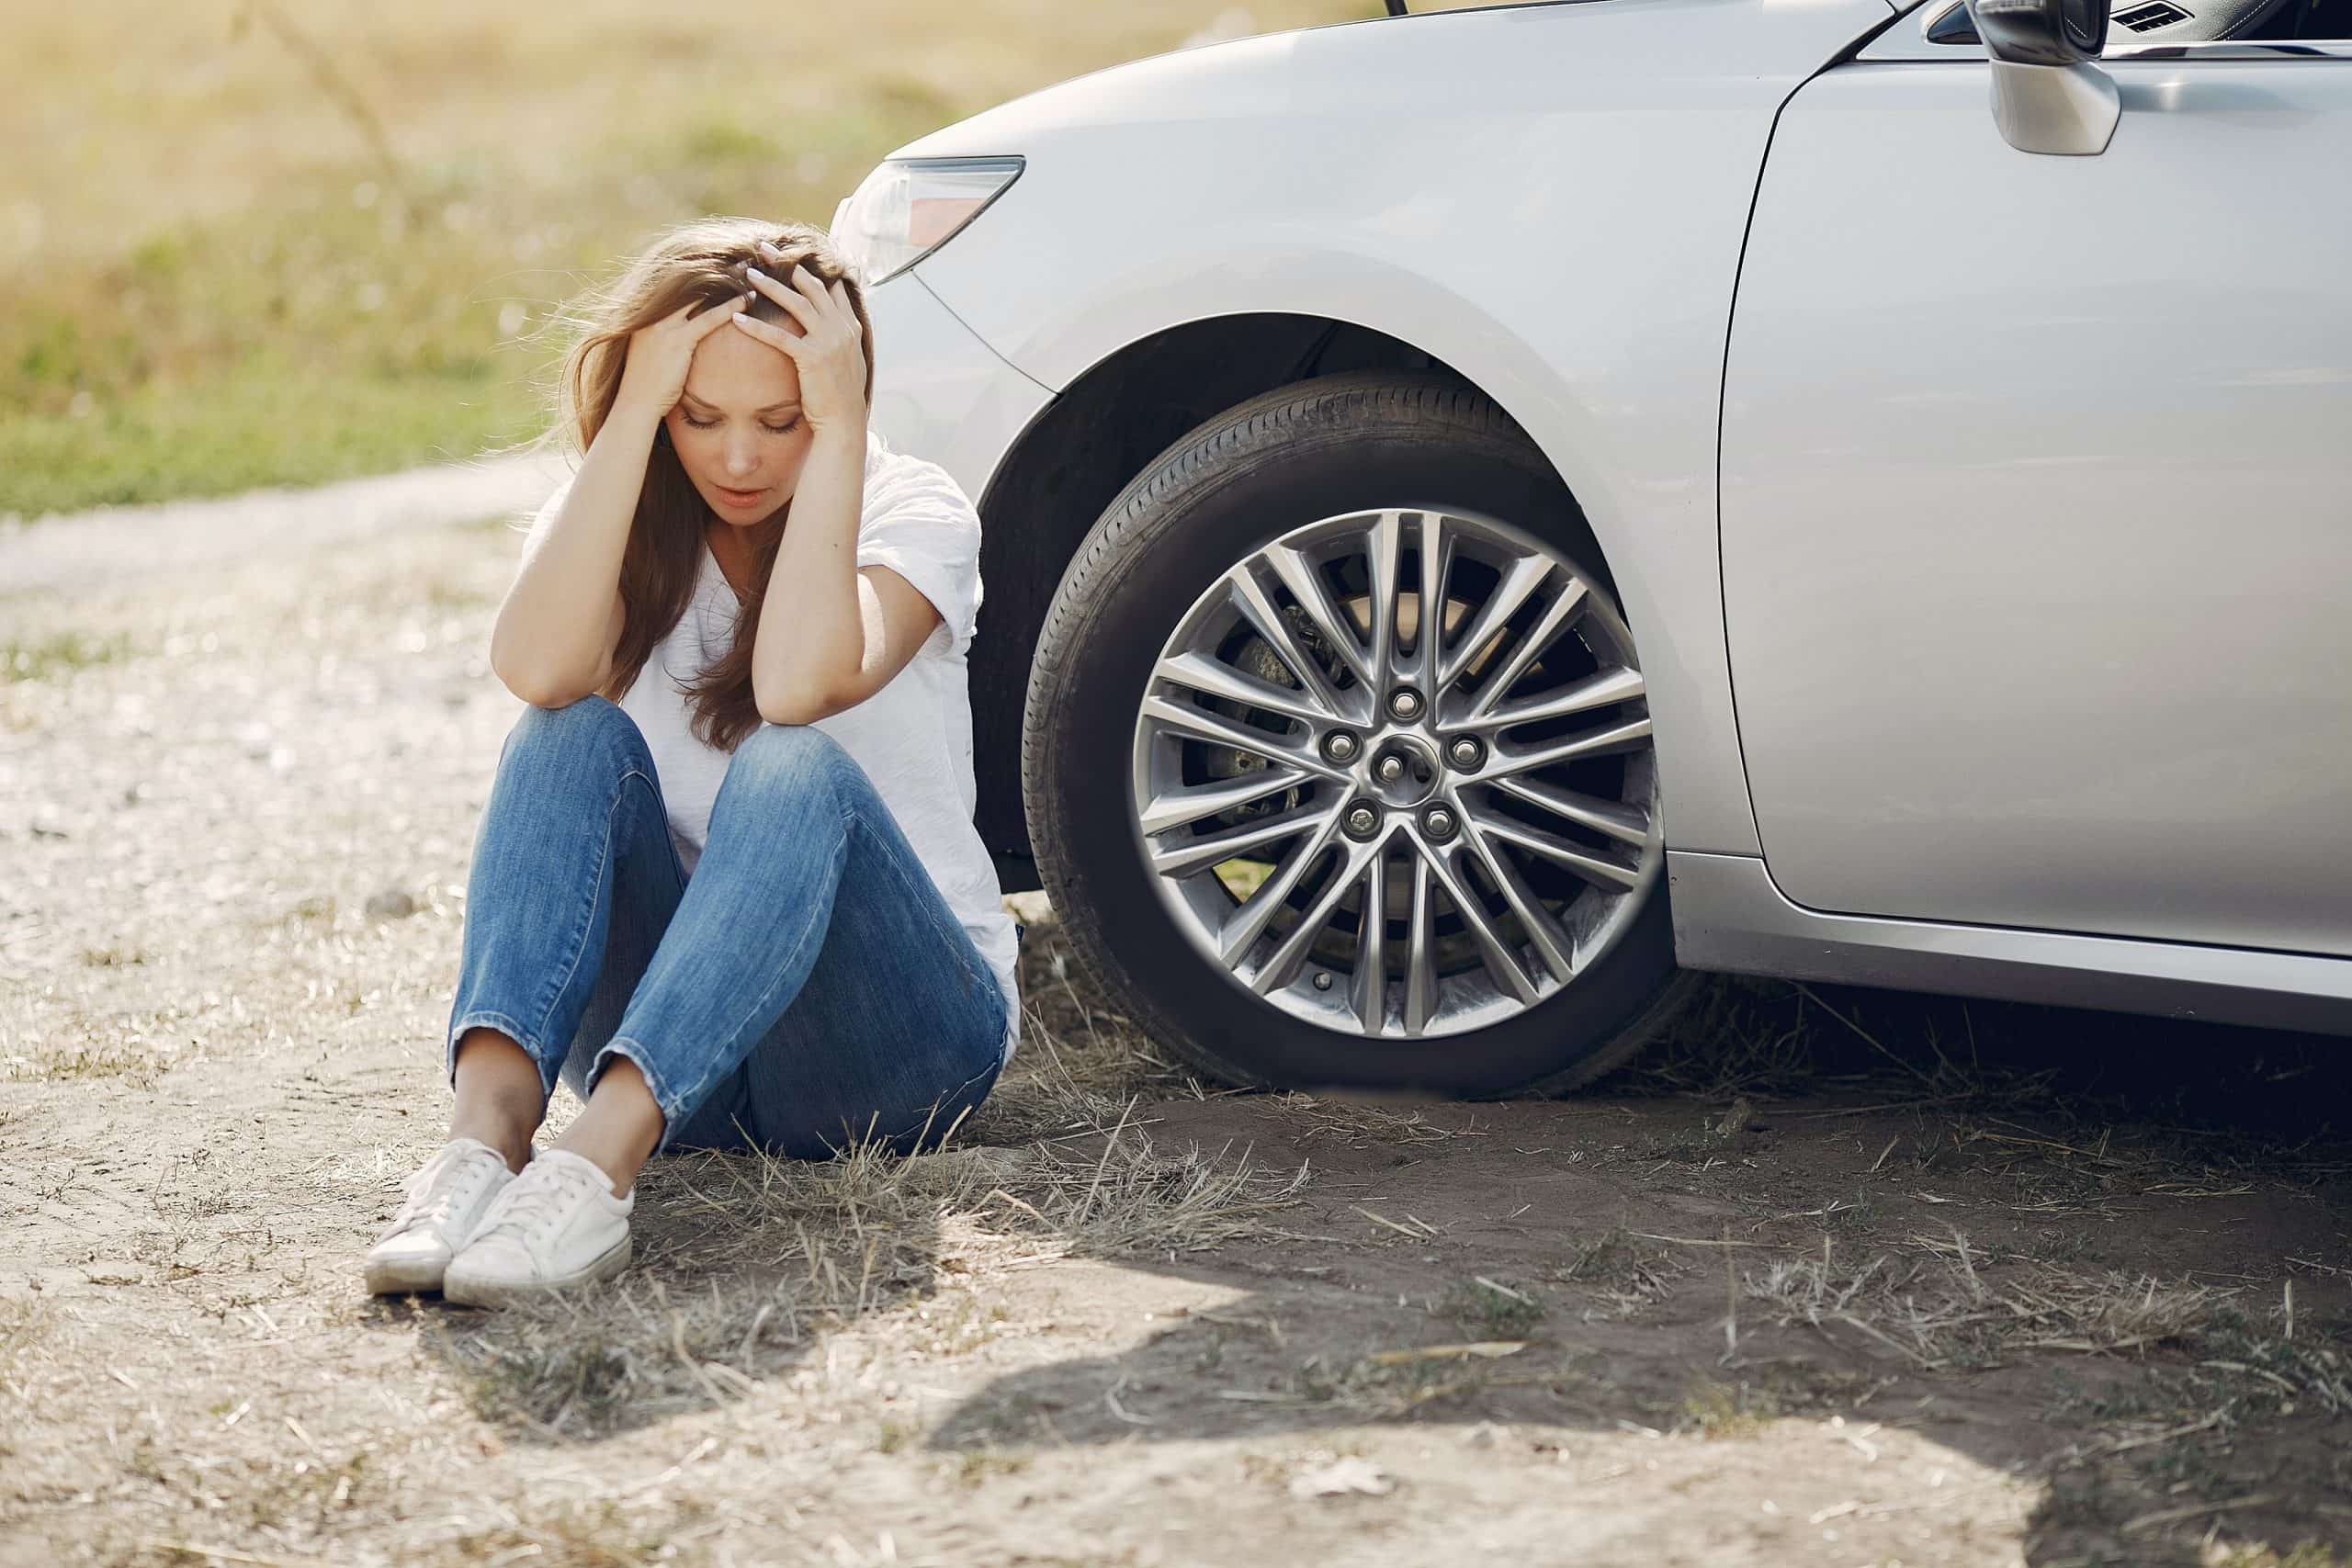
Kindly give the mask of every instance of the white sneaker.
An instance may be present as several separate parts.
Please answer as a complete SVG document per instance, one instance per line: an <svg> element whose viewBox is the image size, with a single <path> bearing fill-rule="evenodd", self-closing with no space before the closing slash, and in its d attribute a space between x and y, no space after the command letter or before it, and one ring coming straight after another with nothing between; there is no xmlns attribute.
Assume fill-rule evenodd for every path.
<svg viewBox="0 0 2352 1568"><path fill-rule="evenodd" d="M446 1144L410 1179L405 1199L390 1229L364 1257L366 1288L373 1294L405 1293L440 1290L447 1262L471 1239L491 1202L514 1178L502 1154L471 1137L458 1137Z"/></svg>
<svg viewBox="0 0 2352 1568"><path fill-rule="evenodd" d="M571 1288L609 1277L626 1267L632 1253L628 1221L634 1196L616 1197L602 1168L585 1157L560 1148L542 1151L497 1195L471 1239L447 1265L442 1289L447 1301L481 1306L502 1305L521 1298Z"/></svg>

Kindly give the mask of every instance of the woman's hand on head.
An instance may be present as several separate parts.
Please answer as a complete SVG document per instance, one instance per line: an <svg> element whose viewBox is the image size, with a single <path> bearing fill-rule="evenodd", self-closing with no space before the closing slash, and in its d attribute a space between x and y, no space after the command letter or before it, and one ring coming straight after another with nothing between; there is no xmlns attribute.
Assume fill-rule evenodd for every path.
<svg viewBox="0 0 2352 1568"><path fill-rule="evenodd" d="M813 431L862 428L866 417L865 389L866 368L861 324L842 281L822 284L805 267L795 264L786 277L778 279L754 269L748 274L754 288L784 309L796 325L762 321L743 312L732 318L739 330L786 355L794 363L800 385L802 413ZM762 254L773 264L783 265L783 254L763 242Z"/></svg>
<svg viewBox="0 0 2352 1568"><path fill-rule="evenodd" d="M663 419L681 400L697 345L712 333L727 325L736 311L754 296L729 297L706 308L700 300L690 301L673 312L634 332L629 337L621 384L616 398L616 412L626 408L656 421Z"/></svg>

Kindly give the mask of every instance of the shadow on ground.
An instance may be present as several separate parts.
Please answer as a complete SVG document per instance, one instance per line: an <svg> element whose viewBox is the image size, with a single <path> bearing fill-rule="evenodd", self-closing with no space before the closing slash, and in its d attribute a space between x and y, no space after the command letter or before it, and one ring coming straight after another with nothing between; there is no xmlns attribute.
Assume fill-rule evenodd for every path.
<svg viewBox="0 0 2352 1568"><path fill-rule="evenodd" d="M1704 1552L1726 1532L1875 1561L1969 1561L1966 1540L2020 1541L2031 1563L2209 1563L2222 1541L2332 1541L2352 1517L2352 1339L2345 1061L2333 1043L2208 1026L1833 988L1724 982L1649 1060L1570 1101L1467 1104L1363 1095L1224 1092L1151 1055L1086 993L1037 969L1038 1044L954 1153L912 1162L860 1156L822 1168L724 1156L670 1161L647 1181L644 1266L608 1296L542 1314L442 1314L428 1334L491 1415L548 1439L600 1437L776 1382L808 1382L843 1330L923 1321L898 1350L910 1367L1042 1323L1079 1341L966 1389L928 1423L886 1424L884 1438L978 1468L1095 1448L1148 1474L1195 1465L1203 1445L1306 1442L1306 1457L1265 1479L1272 1495L1417 1495L1422 1523L1479 1515L1481 1490L1515 1467L1575 1484L1575 1514L1488 1523L1489 1547L1531 1550L1569 1527L1583 1549ZM989 1300L941 1288L965 1273L999 1275ZM1103 1508L1120 1515L1146 1499L1106 1477Z"/></svg>

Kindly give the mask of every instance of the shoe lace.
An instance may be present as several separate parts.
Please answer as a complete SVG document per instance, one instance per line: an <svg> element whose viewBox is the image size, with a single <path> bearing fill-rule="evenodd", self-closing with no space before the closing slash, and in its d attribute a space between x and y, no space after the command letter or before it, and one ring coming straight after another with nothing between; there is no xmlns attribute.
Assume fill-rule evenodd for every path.
<svg viewBox="0 0 2352 1568"><path fill-rule="evenodd" d="M563 1218L590 1178L587 1173L571 1166L546 1162L526 1168L525 1174L502 1191L477 1235L477 1240L497 1233L513 1234L535 1247Z"/></svg>
<svg viewBox="0 0 2352 1568"><path fill-rule="evenodd" d="M423 1224L444 1226L462 1209L473 1201L481 1185L491 1178L492 1167L490 1157L469 1153L421 1172L408 1200L408 1207L399 1229L405 1230ZM462 1166L460 1173L450 1179L442 1179L451 1164Z"/></svg>

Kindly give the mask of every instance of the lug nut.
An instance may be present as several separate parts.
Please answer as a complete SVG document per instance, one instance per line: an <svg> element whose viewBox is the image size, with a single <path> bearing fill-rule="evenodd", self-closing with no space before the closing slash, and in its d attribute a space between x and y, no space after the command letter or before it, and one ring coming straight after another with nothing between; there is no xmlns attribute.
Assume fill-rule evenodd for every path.
<svg viewBox="0 0 2352 1568"><path fill-rule="evenodd" d="M1453 812L1443 807L1432 807L1423 814L1422 825L1425 831L1430 838L1442 840L1453 836L1458 827Z"/></svg>
<svg viewBox="0 0 2352 1568"><path fill-rule="evenodd" d="M1411 689L1399 689L1392 694L1388 705L1390 713L1398 720L1412 720L1422 711L1422 701L1419 694Z"/></svg>
<svg viewBox="0 0 2352 1568"><path fill-rule="evenodd" d="M1385 757L1376 764L1375 773L1382 782L1394 783L1402 777L1405 768L1404 761L1394 753Z"/></svg>
<svg viewBox="0 0 2352 1568"><path fill-rule="evenodd" d="M1453 740L1448 750L1449 760L1457 768L1465 770L1476 769L1483 760L1484 751L1481 743L1469 736Z"/></svg>
<svg viewBox="0 0 2352 1568"><path fill-rule="evenodd" d="M1320 991L1329 991L1333 984L1333 976L1328 971L1318 971L1314 974L1312 983L1315 988Z"/></svg>
<svg viewBox="0 0 2352 1568"><path fill-rule="evenodd" d="M1336 731L1326 738L1323 748L1325 756L1331 761L1344 763L1352 761L1359 752L1359 742L1353 735L1345 731Z"/></svg>
<svg viewBox="0 0 2352 1568"><path fill-rule="evenodd" d="M1368 805L1358 805L1349 810L1343 821L1344 829L1351 836L1359 839L1367 838L1376 831L1379 825L1379 815Z"/></svg>

